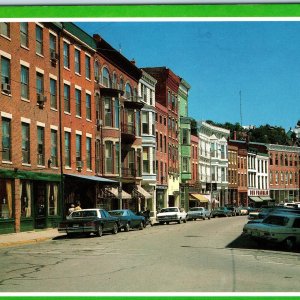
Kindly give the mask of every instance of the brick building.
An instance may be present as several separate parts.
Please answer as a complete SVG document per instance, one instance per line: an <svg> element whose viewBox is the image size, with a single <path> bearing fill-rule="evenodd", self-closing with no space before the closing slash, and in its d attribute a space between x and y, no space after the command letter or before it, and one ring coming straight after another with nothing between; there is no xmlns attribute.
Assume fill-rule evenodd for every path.
<svg viewBox="0 0 300 300"><path fill-rule="evenodd" d="M178 91L180 83L180 78L168 68L164 67L153 67L149 68L142 68L157 80L156 89L156 102L166 107L168 112L167 122L168 132L167 140L168 150L168 206L180 206L179 184L180 180L179 163L179 130L178 123L179 125L178 102Z"/></svg>

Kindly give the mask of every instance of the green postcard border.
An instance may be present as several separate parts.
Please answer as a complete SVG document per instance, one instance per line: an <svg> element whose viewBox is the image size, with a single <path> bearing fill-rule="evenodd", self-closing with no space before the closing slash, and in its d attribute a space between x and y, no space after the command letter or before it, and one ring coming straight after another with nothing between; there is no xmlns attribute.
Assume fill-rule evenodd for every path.
<svg viewBox="0 0 300 300"><path fill-rule="evenodd" d="M104 5L76 6L72 5L50 6L0 6L0 18L7 19L13 19L22 18L31 19L52 18L56 19L63 18L183 18L245 18L249 17L266 18L278 18L287 17L291 18L300 16L300 4L215 4L199 4L157 5ZM52 296L51 293L44 295L27 295L24 293L19 295L6 293L0 294L0 298L10 300L20 300L20 298L28 300L39 300L43 299L52 300L63 300L67 298L73 300L92 300L96 298L103 300L110 300L113 298L135 300L148 300L161 298L173 300L195 299L208 300L216 300L220 299L225 300L240 299L255 300L291 300L300 299L300 294L290 295L284 293L281 295L271 295L267 293L265 295L254 295L248 294L227 295L201 295L171 296L163 293L160 295L131 296L121 294L112 296L97 296L81 295L77 296L64 294L63 296L58 295Z"/></svg>
<svg viewBox="0 0 300 300"><path fill-rule="evenodd" d="M180 5L174 5L101 5L97 6L93 5L89 6L15 6L0 6L0 18L19 18L23 17L30 18L62 18L66 17L79 18L108 18L123 17L127 18L148 17L232 17L296 17L300 16L300 4L235 4L225 5L221 4L201 5L202 4Z"/></svg>

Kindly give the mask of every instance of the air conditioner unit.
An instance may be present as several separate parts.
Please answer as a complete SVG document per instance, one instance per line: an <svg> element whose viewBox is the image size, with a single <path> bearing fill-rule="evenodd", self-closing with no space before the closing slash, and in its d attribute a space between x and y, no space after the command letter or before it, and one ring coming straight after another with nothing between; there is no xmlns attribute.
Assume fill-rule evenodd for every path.
<svg viewBox="0 0 300 300"><path fill-rule="evenodd" d="M2 93L3 92L9 94L10 94L11 90L10 84L6 83L2 83L1 86Z"/></svg>
<svg viewBox="0 0 300 300"><path fill-rule="evenodd" d="M83 165L83 161L79 160L77 160L76 163L76 168L80 171L82 169Z"/></svg>
<svg viewBox="0 0 300 300"><path fill-rule="evenodd" d="M58 57L57 53L55 51L51 51L50 54L50 59L53 61L57 61Z"/></svg>
<svg viewBox="0 0 300 300"><path fill-rule="evenodd" d="M44 104L46 101L47 100L46 96L42 95L44 94L37 93L37 102L40 104Z"/></svg>

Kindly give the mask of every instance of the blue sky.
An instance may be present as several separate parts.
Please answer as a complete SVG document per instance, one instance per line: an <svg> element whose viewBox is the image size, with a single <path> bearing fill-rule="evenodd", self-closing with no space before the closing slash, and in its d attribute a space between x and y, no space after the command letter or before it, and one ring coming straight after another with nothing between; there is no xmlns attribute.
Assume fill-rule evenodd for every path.
<svg viewBox="0 0 300 300"><path fill-rule="evenodd" d="M300 118L300 22L285 21L225 22L176 22L96 22L76 23L84 30L91 35L96 32L116 49L121 49L122 54L130 60L134 58L138 67L166 66L179 76L185 79L191 86L189 97L189 115L197 120L211 120L221 123L227 122L258 126L267 124L275 126L281 126L287 130L294 127ZM241 92L241 107L242 115L240 112L240 90Z"/></svg>

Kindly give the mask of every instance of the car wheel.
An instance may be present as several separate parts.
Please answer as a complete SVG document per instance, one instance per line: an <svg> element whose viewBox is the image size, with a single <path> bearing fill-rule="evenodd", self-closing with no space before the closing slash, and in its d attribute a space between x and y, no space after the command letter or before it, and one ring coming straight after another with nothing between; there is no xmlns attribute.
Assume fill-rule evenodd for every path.
<svg viewBox="0 0 300 300"><path fill-rule="evenodd" d="M185 219L182 221L185 223L187 223L187 220Z"/></svg>
<svg viewBox="0 0 300 300"><path fill-rule="evenodd" d="M117 234L118 232L118 224L116 223L115 222L112 230L112 234Z"/></svg>
<svg viewBox="0 0 300 300"><path fill-rule="evenodd" d="M167 225L169 225L169 222L166 222Z"/></svg>
<svg viewBox="0 0 300 300"><path fill-rule="evenodd" d="M103 233L103 229L101 225L98 225L97 229L96 234L97 237L101 237Z"/></svg>
<svg viewBox="0 0 300 300"><path fill-rule="evenodd" d="M205 217L202 217L202 220L205 220Z"/></svg>
<svg viewBox="0 0 300 300"><path fill-rule="evenodd" d="M141 223L140 221L139 230L143 230L144 229L144 225L142 221Z"/></svg>
<svg viewBox="0 0 300 300"><path fill-rule="evenodd" d="M127 232L129 232L130 228L129 222L128 224L127 222L124 228L124 231Z"/></svg>
<svg viewBox="0 0 300 300"><path fill-rule="evenodd" d="M287 250L292 250L295 246L295 239L291 237L290 237L284 240L284 248Z"/></svg>

